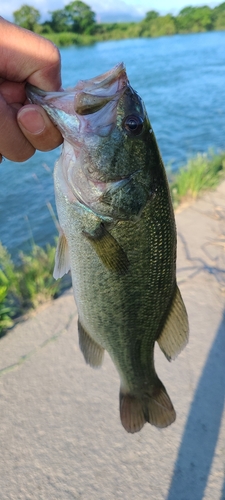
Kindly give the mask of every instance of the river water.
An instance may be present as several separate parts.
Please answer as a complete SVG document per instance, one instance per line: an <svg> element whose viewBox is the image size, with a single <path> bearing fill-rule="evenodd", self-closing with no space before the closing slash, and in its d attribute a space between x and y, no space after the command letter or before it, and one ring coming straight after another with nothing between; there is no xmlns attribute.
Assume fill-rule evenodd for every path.
<svg viewBox="0 0 225 500"><path fill-rule="evenodd" d="M91 78L106 71L119 62L125 63L131 84L144 100L166 167L171 171L175 171L183 166L188 158L199 152L207 152L210 147L216 151L225 150L225 31L198 34L178 35L153 39L140 39L104 42L88 47L69 47L61 50L63 87L74 86L79 79ZM15 259L20 249L28 251L33 240L40 246L53 241L57 231L49 208L49 202L55 211L52 175L54 163L60 153L60 148L51 152L45 153L38 152L28 161L20 164L5 160L0 166L0 240L9 250Z"/></svg>

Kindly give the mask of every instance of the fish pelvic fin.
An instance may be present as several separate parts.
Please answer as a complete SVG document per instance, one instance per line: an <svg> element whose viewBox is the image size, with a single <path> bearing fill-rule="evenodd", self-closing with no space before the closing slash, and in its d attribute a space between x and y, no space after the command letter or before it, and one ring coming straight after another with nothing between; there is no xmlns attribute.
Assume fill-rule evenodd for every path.
<svg viewBox="0 0 225 500"><path fill-rule="evenodd" d="M118 273L119 275L123 275L127 273L129 266L129 261L127 255L117 241L105 227L106 226L102 223L98 226L93 235L83 230L83 235L87 238L97 254L99 258L107 269L114 272Z"/></svg>
<svg viewBox="0 0 225 500"><path fill-rule="evenodd" d="M160 335L157 340L159 346L166 357L170 361L176 358L179 353L183 350L186 345L188 341L189 335L189 326L187 313L181 294L177 285L176 288L172 304L164 325L163 329Z"/></svg>
<svg viewBox="0 0 225 500"><path fill-rule="evenodd" d="M157 377L157 381L154 387L151 386L149 394L147 390L144 394L134 395L131 393L124 393L122 387L120 391L120 414L121 422L126 431L130 433L139 432L146 422L148 422L158 428L164 428L172 424L176 418L176 413L166 390L161 381Z"/></svg>
<svg viewBox="0 0 225 500"><path fill-rule="evenodd" d="M90 336L86 331L81 324L79 318L78 320L78 325L79 343L80 349L82 353L87 364L88 364L94 368L97 368L101 366L103 361L104 353L104 349L96 342Z"/></svg>
<svg viewBox="0 0 225 500"><path fill-rule="evenodd" d="M60 232L56 250L55 260L55 264L53 274L54 279L58 279L65 275L65 274L69 272L70 268L69 252L68 245L66 238L62 230L60 230Z"/></svg>

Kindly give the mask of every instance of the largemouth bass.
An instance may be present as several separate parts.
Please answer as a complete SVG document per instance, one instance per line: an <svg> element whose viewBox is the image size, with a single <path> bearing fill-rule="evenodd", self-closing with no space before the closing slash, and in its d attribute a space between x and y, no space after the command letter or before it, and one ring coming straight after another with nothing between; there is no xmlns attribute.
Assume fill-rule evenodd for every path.
<svg viewBox="0 0 225 500"><path fill-rule="evenodd" d="M156 340L168 360L174 359L185 346L188 339L188 322L186 310L176 282L176 231L173 211L166 174L153 131L142 100L130 84L123 64L119 64L109 72L87 81L81 81L72 89L60 92L46 92L28 85L27 94L31 102L42 105L65 139L61 155L55 166L54 180L57 211L61 229L57 248L54 275L56 279L71 270L74 294L78 312L79 343L86 362L94 367L99 367L103 360L104 350L107 350L120 375L120 414L122 424L127 431L133 433L140 430L147 421L159 428L167 427L175 420L176 414L166 390L156 373L154 365L154 345Z"/></svg>

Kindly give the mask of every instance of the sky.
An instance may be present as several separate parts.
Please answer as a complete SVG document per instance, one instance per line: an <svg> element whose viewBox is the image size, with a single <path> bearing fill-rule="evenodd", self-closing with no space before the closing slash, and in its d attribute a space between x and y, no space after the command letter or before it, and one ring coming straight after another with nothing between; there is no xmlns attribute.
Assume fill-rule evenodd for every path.
<svg viewBox="0 0 225 500"><path fill-rule="evenodd" d="M175 15L184 7L188 5L196 6L207 5L214 7L222 2L223 0L215 2L211 1L191 0L140 0L83 0L95 12L97 21L101 22L114 21L137 21L145 17L146 12L150 10L155 10L161 14L171 13ZM66 4L69 4L71 0L0 0L1 6L0 12L3 17L9 21L13 21L13 17L12 13L20 8L24 4L31 5L38 9L42 15L41 22L42 22L48 18L48 11L51 11L63 8Z"/></svg>

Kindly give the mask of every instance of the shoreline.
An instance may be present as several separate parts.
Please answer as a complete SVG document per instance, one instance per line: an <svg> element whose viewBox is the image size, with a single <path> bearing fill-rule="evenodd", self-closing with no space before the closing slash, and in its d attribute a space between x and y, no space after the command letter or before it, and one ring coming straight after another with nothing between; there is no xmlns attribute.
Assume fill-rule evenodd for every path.
<svg viewBox="0 0 225 500"><path fill-rule="evenodd" d="M190 35L202 34L207 33L216 33L221 32L222 34L225 30L225 26L222 30L222 28L213 30L204 30L198 31L188 32L162 33L157 35L151 36L136 36L138 35L130 36L113 36L110 38L106 37L104 38L96 36L80 35L75 34L66 32L48 34L44 33L40 34L45 38L49 40L53 43L58 46L59 49L73 46L80 47L93 45L97 43L107 42L114 41L131 40L140 39L155 39L165 37L183 36Z"/></svg>

